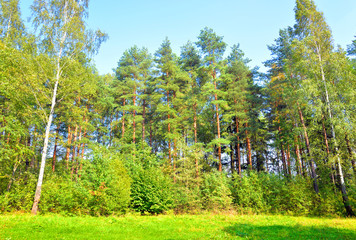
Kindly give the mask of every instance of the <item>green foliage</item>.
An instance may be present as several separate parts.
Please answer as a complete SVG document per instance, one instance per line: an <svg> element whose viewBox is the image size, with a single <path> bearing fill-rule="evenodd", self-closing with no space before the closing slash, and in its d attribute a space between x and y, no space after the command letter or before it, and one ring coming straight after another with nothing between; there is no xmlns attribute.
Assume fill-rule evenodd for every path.
<svg viewBox="0 0 356 240"><path fill-rule="evenodd" d="M172 182L170 178L166 176L158 169L154 167L150 167L146 169L142 168L137 168L135 173L132 176L132 182L131 205L133 209L142 213L154 213L156 214L161 213L170 209L173 207L173 193Z"/></svg>
<svg viewBox="0 0 356 240"><path fill-rule="evenodd" d="M91 197L89 190L84 187L81 183L71 181L70 176L63 177L54 175L46 179L42 189L43 193L39 207L40 211L43 213L48 213L50 212L55 213L67 214L69 215L74 214L76 215L87 214L91 213L89 208L94 204L90 203Z"/></svg>
<svg viewBox="0 0 356 240"><path fill-rule="evenodd" d="M10 191L5 191L1 193L0 198L0 212L22 211L26 211L31 208L33 201L33 195L36 184L36 180L32 174L26 174L26 176L18 181L15 181L12 186Z"/></svg>
<svg viewBox="0 0 356 240"><path fill-rule="evenodd" d="M203 204L204 208L209 209L229 209L232 203L231 192L229 188L228 182L228 178L224 174L214 170L214 171L203 174L202 178L203 178L202 182L201 191Z"/></svg>
<svg viewBox="0 0 356 240"><path fill-rule="evenodd" d="M343 210L340 204L340 200L337 195L333 194L333 189L323 189L323 195L316 195L312 187L312 180L297 176L290 179L281 178L280 176L271 174L259 173L251 170L248 174L244 174L242 177L236 176L231 186L231 188L234 204L242 211L261 213L286 214L291 215L324 215L331 216L340 215Z"/></svg>
<svg viewBox="0 0 356 240"><path fill-rule="evenodd" d="M263 212L267 212L267 205L266 201L264 197L264 187L266 187L262 184L262 180L260 175L253 171L251 171L240 177L236 175L234 177L235 179L231 185L231 189L234 203L241 209L247 211L251 211L259 213Z"/></svg>
<svg viewBox="0 0 356 240"><path fill-rule="evenodd" d="M129 174L132 180L131 191L131 206L133 210L143 213L149 213L158 214L172 209L174 205L174 198L173 183L169 176L165 175L158 164L158 159L154 155L150 153L148 147L143 149L138 149L135 156L125 160L129 170Z"/></svg>
<svg viewBox="0 0 356 240"><path fill-rule="evenodd" d="M229 56L224 57L227 44L210 28L202 29L195 44L189 42L183 46L180 57L174 53L167 37L152 57L146 48L134 46L126 51L120 59L115 74L99 76L90 59L105 38L105 33L88 31L85 26L89 1L36 0L32 6L36 36L29 36L21 19L17 0L2 0L0 5L0 212L30 210L37 177L41 186L45 161L47 161L40 208L43 213L107 215L124 213L129 209L142 213L158 214L173 210L180 213L233 208L243 212L303 215L345 215L343 201L348 215L353 215L351 208L355 208L356 135L355 94L356 78L355 71L343 48L335 49L330 29L313 0L297 0L295 10L296 24L281 31L273 46L269 46L273 57L265 63L270 69L266 75L259 74L256 69L251 70L247 65L249 61L238 45L233 45ZM349 55L355 55L355 40L348 48ZM267 80L264 84L260 81L263 76ZM49 104L52 95L54 104ZM218 165L220 173L214 170Z"/></svg>
<svg viewBox="0 0 356 240"><path fill-rule="evenodd" d="M294 178L290 179L279 179L275 176L271 175L273 176L265 179L268 180L264 183L268 186L268 191L266 197L267 201L271 208L270 211L273 213L281 213L297 215L307 215L313 212L314 204L313 200L318 199L312 188L312 183L310 179L305 179L298 176Z"/></svg>
<svg viewBox="0 0 356 240"><path fill-rule="evenodd" d="M183 183L179 184L176 184L175 187L175 209L174 207L175 212L180 213L196 213L200 212L203 208L203 206L202 193L200 188L198 185L192 186L187 186Z"/></svg>
<svg viewBox="0 0 356 240"><path fill-rule="evenodd" d="M92 214L97 215L106 215L114 213L122 213L126 211L130 200L130 190L131 180L126 169L125 169L124 165L119 157L115 155L107 154L104 153L96 153L93 160L84 163L82 177L81 175L80 181L90 193L91 196L88 200L88 205Z"/></svg>
<svg viewBox="0 0 356 240"><path fill-rule="evenodd" d="M203 162L202 153L200 144L197 144L190 147L183 147L184 157L177 160L176 168L175 181L176 179L175 186L175 212L199 212L203 207L203 203L201 189L202 177L198 170L202 168L201 162Z"/></svg>
<svg viewBox="0 0 356 240"><path fill-rule="evenodd" d="M130 201L130 178L121 160L105 153L95 153L94 158L90 161L83 162L83 169L76 181L72 181L69 175L65 176L53 176L46 180L43 186L43 196L40 203L40 209L44 212L55 212L75 214L107 215L114 214L120 214L126 212Z"/></svg>

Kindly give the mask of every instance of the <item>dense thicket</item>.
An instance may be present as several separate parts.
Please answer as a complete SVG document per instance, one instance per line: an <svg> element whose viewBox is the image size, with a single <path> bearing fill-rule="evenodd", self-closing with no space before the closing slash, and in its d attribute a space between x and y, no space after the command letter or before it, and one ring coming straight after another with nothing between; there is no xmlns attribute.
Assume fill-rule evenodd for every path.
<svg viewBox="0 0 356 240"><path fill-rule="evenodd" d="M118 214L131 210L143 213L182 212L197 212L203 210L236 210L242 212L329 215L352 215L356 204L355 164L356 158L356 97L356 69L354 61L346 57L355 55L355 39L346 51L334 47L330 29L312 0L297 0L295 11L296 24L280 31L279 36L269 48L272 58L264 63L269 69L265 75L247 66L249 61L237 43L228 51L222 37L209 28L202 29L195 43L189 42L182 47L179 56L172 51L168 37L153 55L147 49L134 46L123 53L113 74L100 76L91 62L92 57L106 36L99 31L95 33L84 28L88 1L53 0L35 0L33 6L33 22L37 31L33 35L28 33L21 19L17 0L2 0L0 14L0 194L0 211L31 211L52 212L99 215Z"/></svg>

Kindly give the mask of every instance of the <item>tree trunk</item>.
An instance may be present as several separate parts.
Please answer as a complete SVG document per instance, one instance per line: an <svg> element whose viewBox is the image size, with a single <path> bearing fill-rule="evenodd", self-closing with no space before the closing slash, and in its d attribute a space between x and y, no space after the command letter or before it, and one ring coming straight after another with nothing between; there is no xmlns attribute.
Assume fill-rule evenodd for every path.
<svg viewBox="0 0 356 240"><path fill-rule="evenodd" d="M174 143L173 158L173 179L175 183L176 181L176 168L177 152L177 143L176 139L174 139Z"/></svg>
<svg viewBox="0 0 356 240"><path fill-rule="evenodd" d="M194 123L193 121L194 133L194 141L195 145L196 145L198 141L197 136L197 104L198 103L194 102L193 107L194 115L193 119ZM195 152L195 162L196 178L200 177L199 176L199 174L198 159L196 155L197 153ZM196 152L197 150L195 149Z"/></svg>
<svg viewBox="0 0 356 240"><path fill-rule="evenodd" d="M295 143L295 153L297 158L298 164L298 174L301 175L302 175L302 164L300 154L299 146L297 136L295 136L294 145Z"/></svg>
<svg viewBox="0 0 356 240"><path fill-rule="evenodd" d="M152 119L150 122L150 146L153 150L153 140L152 125Z"/></svg>
<svg viewBox="0 0 356 240"><path fill-rule="evenodd" d="M284 176L288 177L287 176L287 171L286 160L284 147L282 143L281 144L281 149L282 163Z"/></svg>
<svg viewBox="0 0 356 240"><path fill-rule="evenodd" d="M287 169L286 160L286 156L283 143L282 140L282 134L281 130L282 132L280 125L278 125L279 141L280 139L281 155L282 159L283 173L286 178L287 176ZM278 123L280 122L278 119Z"/></svg>
<svg viewBox="0 0 356 240"><path fill-rule="evenodd" d="M113 121L115 113L111 113L110 116L109 131L109 141L108 146L112 146L113 134ZM79 133L81 134L81 126L80 124L80 129ZM78 150L79 148L79 147L77 148ZM79 156L79 154L76 155ZM78 145L80 146L80 144ZM79 153L79 150L78 151Z"/></svg>
<svg viewBox="0 0 356 240"><path fill-rule="evenodd" d="M303 147L300 143L299 148L300 154L302 166L302 174L305 178L306 177L307 171L308 171L306 166L305 165L304 156L308 155L304 153L306 152L305 148L304 150ZM300 142L303 142L302 135L298 135L298 138Z"/></svg>
<svg viewBox="0 0 356 240"><path fill-rule="evenodd" d="M241 158L240 145L239 128L239 122L237 116L235 116L236 133L236 142L235 149L236 159L238 166L238 173L241 177Z"/></svg>
<svg viewBox="0 0 356 240"><path fill-rule="evenodd" d="M81 154L80 163L79 170L81 173L82 167L82 162L84 158L85 145L84 141L81 145L82 151L81 149ZM83 139L85 139L87 133L87 129L86 131L87 127L86 126L88 122L88 118L86 117L84 133L83 134ZM78 177L80 178L81 176L79 173Z"/></svg>
<svg viewBox="0 0 356 240"><path fill-rule="evenodd" d="M233 157L234 156L233 151L233 146L234 145L230 144L230 163L231 171L232 175L234 173L236 169L235 168L235 161Z"/></svg>
<svg viewBox="0 0 356 240"><path fill-rule="evenodd" d="M349 139L347 134L345 132L345 138L346 144L350 158L351 158L351 162L354 174L356 174L356 170L355 157L353 153L351 148Z"/></svg>
<svg viewBox="0 0 356 240"><path fill-rule="evenodd" d="M246 129L245 130L246 140L248 155L248 163L250 166L252 170L252 159L251 146L250 139L248 135L248 129L247 131L248 125L247 121L245 124Z"/></svg>
<svg viewBox="0 0 356 240"><path fill-rule="evenodd" d="M37 143L36 132L37 130L36 125L35 125L33 133L32 142L32 149L34 153L30 163L30 168L34 169L35 167L36 151L36 144L37 146L36 141Z"/></svg>
<svg viewBox="0 0 356 240"><path fill-rule="evenodd" d="M77 176L78 174L79 162L81 162L80 159L80 151L81 147L82 131L82 125L80 125L79 130L79 134L77 148L77 155L76 153L77 159L76 169L75 172Z"/></svg>
<svg viewBox="0 0 356 240"><path fill-rule="evenodd" d="M318 57L319 61L322 80L324 86L326 102L329 115L330 122L332 135L335 145L335 149L337 157L337 162L340 180L341 189L343 201L346 211L348 216L354 216L354 214L349 201L344 180L343 172L341 164L341 162L339 154L338 144L332 120L333 120L331 104L329 100L329 96L324 72L323 68L321 55L320 50L320 46L315 42Z"/></svg>
<svg viewBox="0 0 356 240"><path fill-rule="evenodd" d="M33 204L32 209L32 214L36 215L38 210L38 205L40 200L42 187L45 165L46 161L48 144L50 131L51 126L56 102L57 91L59 80L60 75L59 66L59 60L58 63L58 68L56 80L53 92L51 107L51 108L49 116L47 123L45 134L44 144L42 154L41 161L41 165L38 180Z"/></svg>
<svg viewBox="0 0 356 240"><path fill-rule="evenodd" d="M171 163L171 141L169 137L168 139L168 145L169 157L168 161L170 165ZM170 116L169 112L167 116L168 122L168 132L170 135L171 129L170 120ZM169 100L169 90L166 91L167 101L167 105L168 109L170 107ZM167 90L168 88L168 80L167 82ZM168 77L168 72L167 74L167 79Z"/></svg>
<svg viewBox="0 0 356 240"><path fill-rule="evenodd" d="M71 128L68 124L68 137L67 142L66 157L66 168L69 169L69 163L70 151L71 147L72 135Z"/></svg>
<svg viewBox="0 0 356 240"><path fill-rule="evenodd" d="M216 113L217 129L218 139L220 139L220 127L219 110L219 105L215 103ZM218 150L219 166L219 172L223 171L222 170L221 153L221 145L222 144L218 143ZM214 86L215 90L217 90L217 84L215 78L215 72L214 75ZM215 92L214 97L216 102L218 100L217 93Z"/></svg>
<svg viewBox="0 0 356 240"><path fill-rule="evenodd" d="M123 98L123 107L122 122L122 140L124 140L125 126L125 108L124 110L125 106L126 103L125 98Z"/></svg>
<svg viewBox="0 0 356 240"><path fill-rule="evenodd" d="M287 160L288 174L290 178L292 174L291 173L291 163L290 152L290 148L288 143L287 146Z"/></svg>
<svg viewBox="0 0 356 240"><path fill-rule="evenodd" d="M11 177L8 184L7 189L8 193L10 191L12 184L14 180L15 174L17 169L20 164L20 161L19 161L17 156L17 160L14 165Z"/></svg>
<svg viewBox="0 0 356 240"><path fill-rule="evenodd" d="M77 137L78 125L76 125L73 139L73 144L72 159L71 174L72 175L73 175L75 166L76 164L76 145Z"/></svg>
<svg viewBox="0 0 356 240"><path fill-rule="evenodd" d="M55 172L56 155L57 151L57 145L59 133L60 124L58 123L56 130L56 134L55 143L53 154L52 161L52 172Z"/></svg>
<svg viewBox="0 0 356 240"><path fill-rule="evenodd" d="M327 163L329 163L330 159L330 153L328 141L327 134L324 122L324 119L322 119L322 122L323 132L325 144L327 155ZM331 167L330 165L331 175L331 180L332 180L334 187L335 185L335 181L334 170L335 168L333 163Z"/></svg>
<svg viewBox="0 0 356 240"><path fill-rule="evenodd" d="M135 146L136 140L136 118L135 120L136 114L136 86L134 87L133 98L133 103L134 107L133 112L133 143Z"/></svg>
<svg viewBox="0 0 356 240"><path fill-rule="evenodd" d="M309 161L311 169L311 174L313 179L313 183L314 189L317 194L319 193L319 189L317 181L317 178L314 165L314 162L312 158L311 153L310 147L309 140L306 127L301 109L299 105L298 106L298 111L301 123L302 123L303 128L304 132L304 135L307 151L309 159L310 157Z"/></svg>
<svg viewBox="0 0 356 240"><path fill-rule="evenodd" d="M50 111L46 127L44 142L42 153L40 170L37 185L34 200L32 208L32 214L37 214L39 201L40 201L42 186L43 179L45 167L48 146L50 130L52 123L56 101L58 86L62 71L61 65L61 60L65 42L67 37L67 33L65 30L63 34L60 38L59 47L56 62L56 72L55 81L52 98ZM67 1L65 1L63 13L64 17L64 24L66 25L68 18L68 8L67 10L68 5Z"/></svg>
<svg viewBox="0 0 356 240"><path fill-rule="evenodd" d="M280 154L278 150L276 150L276 161L275 161L277 164L277 171L279 176L281 173L280 165L279 162L280 164L279 158L280 160Z"/></svg>
<svg viewBox="0 0 356 240"><path fill-rule="evenodd" d="M28 149L31 149L31 132L29 128L29 136L27 138L27 142L26 147L27 145ZM25 162L26 166L25 167L25 171L28 171L28 166L29 168L30 162L29 157L26 157L26 161Z"/></svg>
<svg viewBox="0 0 356 240"><path fill-rule="evenodd" d="M143 115L142 126L142 143L146 142L145 141L145 129L146 113L146 101L144 98L143 103L143 112L142 117Z"/></svg>

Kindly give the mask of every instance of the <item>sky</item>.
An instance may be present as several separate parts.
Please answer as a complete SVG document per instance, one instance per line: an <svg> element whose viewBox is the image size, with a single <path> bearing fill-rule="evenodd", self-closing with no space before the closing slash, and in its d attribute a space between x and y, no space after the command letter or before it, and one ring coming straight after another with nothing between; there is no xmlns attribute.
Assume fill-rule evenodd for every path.
<svg viewBox="0 0 356 240"><path fill-rule="evenodd" d="M166 36L170 41L173 52L180 55L180 49L187 41L196 42L200 31L205 27L212 28L228 44L227 53L232 45L239 43L247 58L251 59L250 67L258 66L264 72L263 62L271 58L267 45L271 45L278 36L279 30L295 24L294 15L295 0L155 0L91 0L89 4L89 17L87 21L88 28L95 30L100 29L108 34L109 39L102 44L98 54L94 58L95 64L100 74L112 73L124 51L135 45L147 48L152 55L157 50ZM326 20L332 31L335 45L339 45L345 49L356 37L356 0L314 0L319 11L323 12ZM24 20L28 18L31 14L30 10L31 0L19 0Z"/></svg>

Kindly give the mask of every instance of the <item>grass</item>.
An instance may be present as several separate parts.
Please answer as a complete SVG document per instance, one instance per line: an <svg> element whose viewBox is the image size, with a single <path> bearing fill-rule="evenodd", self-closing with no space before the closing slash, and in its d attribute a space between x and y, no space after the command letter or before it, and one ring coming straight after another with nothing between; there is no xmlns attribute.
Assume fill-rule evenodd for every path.
<svg viewBox="0 0 356 240"><path fill-rule="evenodd" d="M88 239L198 239L356 239L356 219L322 218L317 218L282 216L250 215L221 215L206 214L202 215L186 215L134 216L130 215L123 217L66 217L58 215L33 216L29 215L0 215L0 239Z"/></svg>

